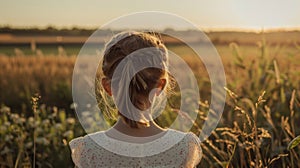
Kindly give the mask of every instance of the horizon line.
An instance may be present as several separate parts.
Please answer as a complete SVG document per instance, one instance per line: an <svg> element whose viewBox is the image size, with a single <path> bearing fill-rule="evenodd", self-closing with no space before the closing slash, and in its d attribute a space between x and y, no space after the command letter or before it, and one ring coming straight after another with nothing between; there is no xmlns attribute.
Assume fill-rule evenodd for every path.
<svg viewBox="0 0 300 168"><path fill-rule="evenodd" d="M225 26L221 27L212 27L204 26L202 27L198 27L199 30L207 32L253 32L257 33L262 32L291 31L300 31L300 26L294 27L272 27L268 28L260 27L251 27L253 28L247 27L231 27ZM24 26L10 25L0 24L0 28L22 29L36 29L45 30L50 27L56 29L56 30L71 29L90 30L96 30L99 29L95 26L81 26L77 25L69 26L64 26L52 25L40 26L34 25L28 26ZM185 31L191 31L196 29L192 28L181 28L179 29L166 26L166 27L160 29L165 30ZM123 29L115 28L110 28L108 29L115 30L119 30L121 31L127 29L129 28L121 28ZM136 28L139 29L144 29L142 28Z"/></svg>

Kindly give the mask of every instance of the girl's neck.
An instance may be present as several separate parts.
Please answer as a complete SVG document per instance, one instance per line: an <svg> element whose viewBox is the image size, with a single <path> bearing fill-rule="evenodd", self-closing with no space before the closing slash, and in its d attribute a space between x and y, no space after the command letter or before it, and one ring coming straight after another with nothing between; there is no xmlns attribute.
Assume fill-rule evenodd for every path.
<svg viewBox="0 0 300 168"><path fill-rule="evenodd" d="M130 136L143 137L152 136L163 132L167 130L165 129L164 129L157 125L154 121L150 121L150 125L149 127L133 128L132 128L128 125L119 117L118 121L116 123L113 127L113 128L122 133Z"/></svg>

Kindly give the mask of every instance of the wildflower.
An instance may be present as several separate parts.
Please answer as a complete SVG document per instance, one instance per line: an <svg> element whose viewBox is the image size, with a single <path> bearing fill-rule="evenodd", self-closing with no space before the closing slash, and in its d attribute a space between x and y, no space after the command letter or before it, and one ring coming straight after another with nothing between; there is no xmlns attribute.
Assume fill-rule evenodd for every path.
<svg viewBox="0 0 300 168"><path fill-rule="evenodd" d="M75 119L73 118L67 118L67 120L66 120L68 124L74 124L75 123Z"/></svg>
<svg viewBox="0 0 300 168"><path fill-rule="evenodd" d="M10 113L11 111L11 109L9 107L5 106L4 106L0 108L0 112L3 113Z"/></svg>

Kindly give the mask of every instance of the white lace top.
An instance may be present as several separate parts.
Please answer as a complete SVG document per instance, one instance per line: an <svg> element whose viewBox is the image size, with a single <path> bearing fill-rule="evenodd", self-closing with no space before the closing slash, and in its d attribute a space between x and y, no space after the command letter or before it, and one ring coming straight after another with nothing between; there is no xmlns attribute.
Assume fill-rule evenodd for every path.
<svg viewBox="0 0 300 168"><path fill-rule="evenodd" d="M69 143L72 153L72 158L75 165L80 168L113 167L145 167L149 168L156 167L154 168L172 167L176 168L181 167L187 168L194 167L200 162L202 155L202 151L200 145L200 141L198 137L192 133L183 133L175 130L169 129L164 135L159 137L155 136L143 138L139 137L139 138L126 135L119 132L118 135L123 140L112 138L105 134L105 130L74 139Z"/></svg>

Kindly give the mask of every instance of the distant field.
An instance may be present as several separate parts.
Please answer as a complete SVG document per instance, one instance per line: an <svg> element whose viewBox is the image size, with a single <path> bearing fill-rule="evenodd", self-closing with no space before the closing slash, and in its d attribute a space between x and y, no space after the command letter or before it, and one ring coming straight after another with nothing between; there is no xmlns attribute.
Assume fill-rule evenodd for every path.
<svg viewBox="0 0 300 168"><path fill-rule="evenodd" d="M36 55L36 50L38 50L39 54L48 55L55 55L62 54L62 52L67 55L77 55L82 45L93 32L92 30L71 31L53 30L49 31L43 30L38 31L30 30L25 31L19 30L0 30L0 55L12 56L17 54L32 55ZM251 55L255 55L254 51L262 40L264 39L269 46L271 51L274 52L285 53L293 55L300 47L300 31L278 31L256 32L235 32L225 31L223 32L206 32L206 34L210 40L216 47L222 56L229 55L228 45L231 43L238 43L241 47L241 51ZM98 38L94 39L95 44L100 46L96 46L94 47L102 48L105 41L107 41L112 32L107 30L100 34ZM184 36L196 43L198 39L194 37L194 31L182 31L177 33ZM179 42L173 39L163 36L164 43L171 45L175 45ZM164 33L168 34L168 31ZM202 41L198 41L199 44Z"/></svg>
<svg viewBox="0 0 300 168"><path fill-rule="evenodd" d="M76 56L79 52L83 44L70 44L64 45L50 44L52 45L47 44L43 44L37 45L37 49L33 52L29 44L27 45L0 45L0 55L12 56L19 55L23 55L25 56L36 55L37 50L41 54L45 56L50 55L57 55L61 54L69 56ZM294 46L289 45L285 44L269 45L268 50L271 55L284 56L292 56L300 54L299 49ZM241 53L245 56L252 56L256 55L260 52L258 48L259 44L254 45L240 45L239 49ZM229 44L214 44L221 57L228 57L232 55L232 52ZM185 47L180 45L167 45L169 50L176 51L180 55L185 56L193 53L189 50L185 50ZM100 50L104 47L102 46L104 45L94 46Z"/></svg>
<svg viewBox="0 0 300 168"><path fill-rule="evenodd" d="M283 30L279 31L273 30L275 31L270 31L250 32L237 32L231 31L233 32L209 32L208 35L213 42L218 43L227 43L234 42L238 43L242 45L251 45L255 44L259 41L260 41L264 38L269 44L274 45L279 45L277 44L286 45L290 45L294 46L296 42L300 44L300 31L285 31Z"/></svg>
<svg viewBox="0 0 300 168"><path fill-rule="evenodd" d="M34 51L32 51L30 44L24 44L20 45L16 44L14 45L0 45L0 55L14 56L15 55L21 55L23 54L25 56L36 55L36 51L43 55L59 55L59 52L65 52L63 53L70 56L74 55L77 55L79 52L82 46L82 44L56 45L58 44L39 44L37 45L37 49ZM63 50L63 51L61 50L62 48Z"/></svg>

